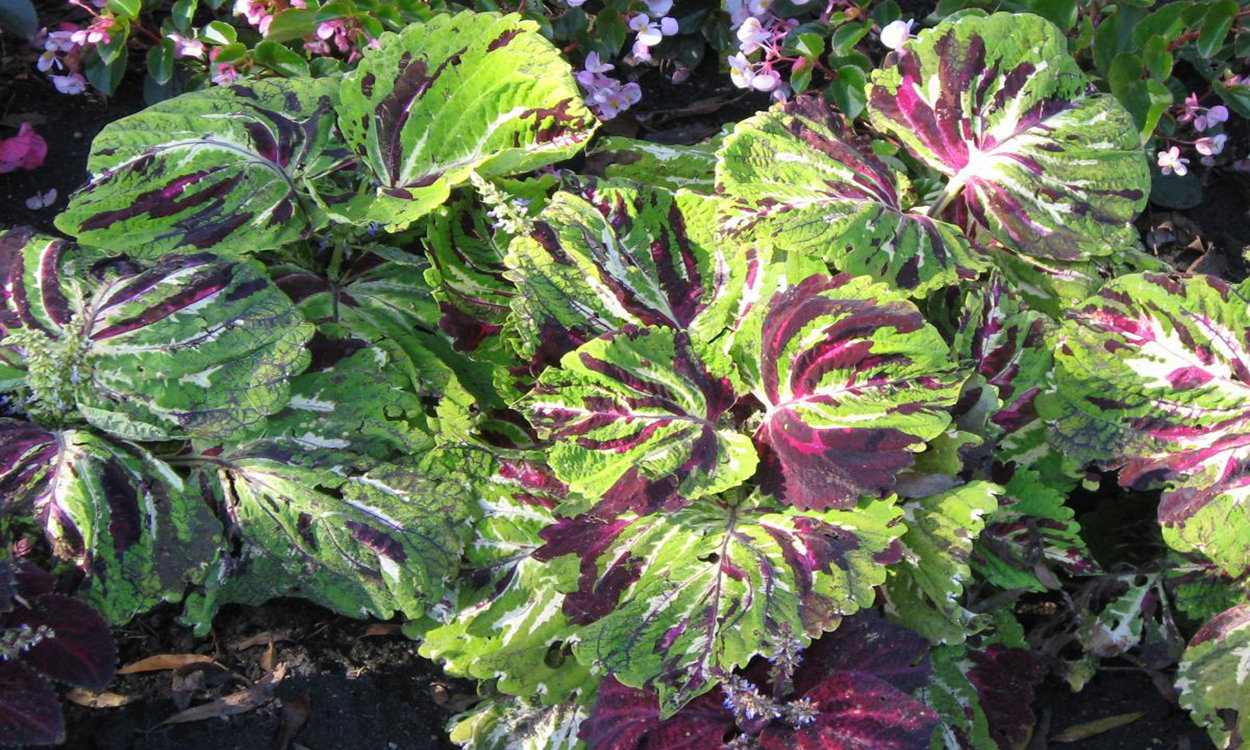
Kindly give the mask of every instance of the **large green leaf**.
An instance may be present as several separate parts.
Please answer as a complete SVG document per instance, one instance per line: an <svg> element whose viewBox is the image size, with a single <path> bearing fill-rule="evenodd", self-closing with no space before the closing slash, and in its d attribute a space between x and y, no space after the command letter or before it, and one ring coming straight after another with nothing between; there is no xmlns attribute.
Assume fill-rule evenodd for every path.
<svg viewBox="0 0 1250 750"><path fill-rule="evenodd" d="M1218 615L1203 626L1190 642L1182 658L1177 676L1176 686L1180 693L1180 705L1189 710L1197 723L1205 727L1217 747L1230 750L1241 747L1245 738L1250 737L1250 604L1243 603Z"/></svg>
<svg viewBox="0 0 1250 750"><path fill-rule="evenodd" d="M308 448L335 448L385 459L397 452L410 455L428 447L430 429L416 383L422 382L411 361L399 346L385 338L369 342L351 335L342 326L324 322L308 344L311 360L308 370L291 379L291 398L285 407L265 420L261 435L267 437L287 437Z"/></svg>
<svg viewBox="0 0 1250 750"><path fill-rule="evenodd" d="M464 462L454 474L448 466L440 472L420 471L385 463L353 461L351 455L332 449L307 449L292 441L263 439L221 456L203 456L190 459L198 466L191 480L230 518L230 532L241 544L242 555L224 564L210 585L206 602L197 603L199 620L216 605L259 595L284 595L299 592L274 590L272 580L282 580L281 574L248 581L241 591L231 591L225 576L247 573L248 565L284 572L291 584L304 584L318 601L348 616L387 619L400 612L412 618L423 616L426 605L441 598L446 583L457 573L461 554L478 510L470 477L490 467Z"/></svg>
<svg viewBox="0 0 1250 750"><path fill-rule="evenodd" d="M717 191L733 199L726 207L724 222L730 237L748 237L758 232L778 247L819 256L838 269L856 275L866 275L921 297L936 288L973 277L989 265L989 258L971 246L958 227L905 209L903 203L908 181L871 152L867 140L856 135L821 98L799 97L739 123L717 154Z"/></svg>
<svg viewBox="0 0 1250 750"><path fill-rule="evenodd" d="M1129 224L1145 204L1151 181L1133 118L1111 94L1097 94L1068 51L1068 40L1052 22L1030 14L997 13L987 16L969 15L924 31L886 59L885 67L872 73L868 109L873 123L896 137L925 163L950 179L932 210L938 214L958 195L966 215L1014 251L1033 256L1069 261L1110 254L1134 245L1137 231Z"/></svg>
<svg viewBox="0 0 1250 750"><path fill-rule="evenodd" d="M577 562L572 556L552 562L537 561L532 554L544 543L538 532L557 521L551 508L564 498L564 487L543 468L524 461L504 461L480 504L483 516L466 551L467 570L455 613L450 621L423 634L421 654L442 663L449 674L480 679L495 679L499 691L549 705L567 701L572 693L592 680L587 671L567 650L577 631L561 608L576 574Z"/></svg>
<svg viewBox="0 0 1250 750"><path fill-rule="evenodd" d="M589 164L602 165L603 175L614 180L630 180L643 184L661 187L674 191L685 189L704 195L715 195L716 153L723 140L723 133L695 145L665 144L616 136L599 139L587 156Z"/></svg>
<svg viewBox="0 0 1250 750"><path fill-rule="evenodd" d="M78 430L50 431L22 422L0 419L0 516L6 511L34 517L58 556L73 561L89 575L82 595L112 623L121 625L163 601L179 601L189 585L200 584L221 548L220 524L170 467L134 444L106 439Z"/></svg>
<svg viewBox="0 0 1250 750"><path fill-rule="evenodd" d="M1056 357L1057 392L1038 402L1053 425L1054 443L1079 462L1095 461L1107 469L1118 469L1121 485L1143 488L1164 480L1168 485L1158 511L1166 542L1180 551L1200 551L1236 577L1250 566L1250 387L1250 302L1243 291L1213 277L1178 274L1139 274L1117 278L1070 313Z"/></svg>
<svg viewBox="0 0 1250 750"><path fill-rule="evenodd" d="M975 481L958 488L929 497L906 502L903 507L906 530L902 537L903 561L893 568L885 588L888 599L887 613L928 639L940 643L959 643L966 635L975 616L964 607L962 599L965 583L972 577L969 562L975 541L985 526L985 518L996 510L998 503L996 496L1003 489L989 482Z"/></svg>
<svg viewBox="0 0 1250 750"><path fill-rule="evenodd" d="M485 700L468 711L452 718L448 725L451 741L471 750L584 750L585 746L578 738L578 730L589 714L594 691L590 689L582 700L572 700L552 705L531 703L508 696L496 696Z"/></svg>
<svg viewBox="0 0 1250 750"><path fill-rule="evenodd" d="M711 370L692 349L688 335L665 328L628 326L620 331L594 339L562 358L560 367L548 369L519 406L544 438L553 441L547 457L557 476L574 492L616 503L624 503L647 513L663 505L672 508L695 498L727 490L740 484L753 474L758 460L750 438L727 425L736 396L728 379Z"/></svg>
<svg viewBox="0 0 1250 750"><path fill-rule="evenodd" d="M455 15L438 15L427 22L410 24L399 34L383 33L376 49L368 48L356 69L344 78L340 92L340 126L350 145L370 169L378 188L364 214L397 229L434 209L448 197L450 189L466 182L473 171L486 178L519 174L563 160L580 151L598 124L585 105L569 66L556 48L538 33L538 24L513 15L465 12Z"/></svg>
<svg viewBox="0 0 1250 750"><path fill-rule="evenodd" d="M866 278L841 274L835 277L813 275L775 295L766 305L762 326L740 345L756 353L762 374L755 393L767 409L755 437L763 452L764 487L789 504L802 508L850 507L862 495L889 491L898 472L912 464L914 454L945 430L951 419L947 409L954 404L964 378L950 361L948 348L939 334L902 295Z"/></svg>
<svg viewBox="0 0 1250 750"><path fill-rule="evenodd" d="M57 227L86 243L148 257L170 250L214 250L218 252L248 253L276 247L308 235L319 223L313 183L320 176L339 168L350 154L334 134L334 86L328 79L276 79L209 88L169 99L105 127L93 142L88 168L92 176L87 185L72 196L69 206L56 220Z"/></svg>
<svg viewBox="0 0 1250 750"><path fill-rule="evenodd" d="M536 553L539 559L556 559L570 552L581 556L580 590L565 597L564 612L582 625L574 650L580 660L632 686L657 692L663 718L671 717L683 704L712 688L722 675L746 664L753 656L773 652L785 638L797 638L803 643L835 627L841 618L873 603L875 588L886 578L883 554L904 530L899 522L901 511L889 500L865 501L856 509L804 512L779 506L757 494L732 500L703 499L670 514L601 516L594 512L561 521L542 533L548 544Z"/></svg>
<svg viewBox="0 0 1250 750"><path fill-rule="evenodd" d="M716 339L733 320L742 296L752 250L744 243L723 243L715 236L716 199L689 192L592 182L557 193L535 222L532 235L514 240L506 257L506 277L515 283L519 293L513 300L515 323L523 340L521 359L557 357L589 338L628 324L664 326L689 333L692 341L700 345Z"/></svg>
<svg viewBox="0 0 1250 750"><path fill-rule="evenodd" d="M0 323L0 348L21 352L28 411L46 421L72 422L75 410L96 427L125 439L160 440L190 437L235 439L257 430L264 418L286 404L290 381L309 361L303 345L314 332L256 262L221 257L210 253L171 254L145 268L126 261L100 267L107 278L98 284L82 273L66 274L62 268L64 244L31 238L22 251L0 246L5 272L5 295L16 309Z"/></svg>

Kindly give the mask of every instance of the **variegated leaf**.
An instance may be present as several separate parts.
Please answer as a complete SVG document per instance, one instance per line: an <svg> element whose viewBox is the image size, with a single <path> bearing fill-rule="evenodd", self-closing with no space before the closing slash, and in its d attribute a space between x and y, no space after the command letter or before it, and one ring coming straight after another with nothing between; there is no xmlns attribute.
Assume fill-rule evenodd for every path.
<svg viewBox="0 0 1250 750"><path fill-rule="evenodd" d="M962 600L964 584L972 578L969 563L974 543L984 527L986 517L998 508L997 496L1003 489L989 482L974 481L956 489L905 503L903 508L906 530L900 540L903 548L903 560L891 569L885 588L888 601L887 610L893 620L905 625L934 643L961 643L973 626L974 614L966 609Z"/></svg>
<svg viewBox="0 0 1250 750"><path fill-rule="evenodd" d="M971 246L958 227L905 209L908 179L871 153L867 139L857 136L821 98L808 96L777 104L772 109L741 122L726 139L717 156L717 191L733 200L724 204L723 224L730 237L747 238L757 234L779 247L820 257L839 270L856 275L866 275L916 296L974 277L989 265L989 258Z"/></svg>
<svg viewBox="0 0 1250 750"><path fill-rule="evenodd" d="M1206 728L1217 748L1232 750L1243 746L1244 739L1250 736L1250 603L1242 603L1218 615L1204 625L1193 637L1183 655L1177 675L1176 687L1180 694L1180 705L1190 711L1195 721Z"/></svg>
<svg viewBox="0 0 1250 750"><path fill-rule="evenodd" d="M763 486L784 502L800 508L850 507L860 495L884 493L893 485L895 474L913 463L913 455L945 430L951 419L946 409L954 404L964 378L950 361L948 346L914 306L900 295L866 278L843 274L833 277L815 275L775 295L768 304L758 338L742 345L754 348L760 360L761 381L755 393L767 408L756 436L766 471Z"/></svg>
<svg viewBox="0 0 1250 750"><path fill-rule="evenodd" d="M451 189L467 181L472 171L489 178L519 174L566 159L579 151L593 134L598 122L585 106L569 65L533 22L516 16L465 11L457 15L439 14L427 21L409 24L400 34L384 33L342 83L339 103L340 126L349 144L371 171L378 189L364 215L398 230L446 201Z"/></svg>
<svg viewBox="0 0 1250 750"><path fill-rule="evenodd" d="M171 250L249 253L277 247L307 236L321 220L310 182L341 167L351 154L335 135L333 102L337 92L331 79L278 79L211 87L169 99L109 125L94 139L88 169L92 176L87 185L72 196L68 207L56 220L57 227L86 243L149 258Z"/></svg>
<svg viewBox="0 0 1250 750"><path fill-rule="evenodd" d="M577 561L571 557L552 562L539 561L532 554L544 544L538 532L557 521L552 509L567 495L564 486L543 467L526 461L503 461L479 503L483 515L466 550L466 576L452 620L424 633L420 654L441 663L449 674L484 680L493 679L498 690L546 705L562 703L594 682L587 669L574 659L569 648L577 632L562 609L569 582L577 580Z"/></svg>
<svg viewBox="0 0 1250 750"><path fill-rule="evenodd" d="M251 589L272 596L297 594L295 585L306 585L315 600L347 616L387 619L399 612L413 618L422 616L426 605L440 597L448 580L457 573L461 553L478 510L469 476L483 466L463 465L464 475L448 472L438 475L378 462L362 464L340 450L305 448L289 440L261 440L220 456L201 456L186 460L197 466L191 480L229 520L229 533L240 542L244 555L221 566L194 618L203 621L216 606L248 596ZM241 593L229 590L226 575L246 575L251 564L274 570L268 575L292 587L283 592L265 588L265 581L250 581Z"/></svg>
<svg viewBox="0 0 1250 750"><path fill-rule="evenodd" d="M530 394L518 405L543 438L553 441L547 457L555 473L572 491L646 513L664 506L672 509L699 497L729 490L753 475L757 460L750 438L729 427L729 411L736 398L729 380L718 374L692 350L688 334L664 328L628 327L595 339L563 357L559 367L546 370Z"/></svg>
<svg viewBox="0 0 1250 750"><path fill-rule="evenodd" d="M578 730L590 711L586 698L550 705L535 704L509 696L496 696L483 701L468 711L452 718L448 725L451 741L470 750L585 750L585 745L578 739ZM587 691L587 697L593 696L593 691Z"/></svg>
<svg viewBox="0 0 1250 750"><path fill-rule="evenodd" d="M58 557L72 561L89 574L82 595L112 623L120 625L163 601L180 601L187 587L201 582L220 549L220 524L193 493L187 493L183 481L169 466L133 444L101 438L80 430L51 431L23 422L0 419L0 516L4 510L35 518Z"/></svg>
<svg viewBox="0 0 1250 750"><path fill-rule="evenodd" d="M670 717L688 701L714 687L720 676L746 664L755 655L772 652L785 633L803 642L835 627L841 618L869 605L886 575L882 556L903 530L893 501L864 501L858 508L817 512L783 508L756 494L733 501L704 499L668 514L602 516L594 512L561 521L541 533L547 544L535 553L539 560L554 560L566 554L580 555L580 589L564 598L564 612L583 627L574 650L580 660L614 676L623 684L652 690L660 696L661 718Z"/></svg>
<svg viewBox="0 0 1250 750"><path fill-rule="evenodd" d="M1136 231L1129 223L1145 205L1151 179L1134 120L1111 94L1098 94L1069 52L1065 34L1048 20L1030 14L996 13L988 16L968 15L924 31L886 59L884 68L872 72L868 109L873 123L896 137L921 160L950 179L929 213L936 217L958 196L960 210L1002 243L1022 254L1069 261L1113 254L1136 243Z"/></svg>
<svg viewBox="0 0 1250 750"><path fill-rule="evenodd" d="M504 275L516 284L518 295L513 299L514 321L522 338L521 359L558 356L597 335L631 324L662 326L689 333L693 342L713 341L730 325L740 302L750 263L751 248L743 243L721 243L715 235L716 199L685 191L670 193L664 189L591 182L557 193L539 217L530 236L514 240L505 261L509 269Z"/></svg>
<svg viewBox="0 0 1250 750"><path fill-rule="evenodd" d="M1168 485L1158 512L1166 541L1180 551L1200 550L1235 577L1250 567L1250 385L1250 302L1243 291L1213 277L1174 274L1143 274L1117 278L1070 313L1056 357L1057 392L1043 400L1056 445L1079 462L1095 461L1107 469L1118 469L1121 485L1142 488L1164 480Z"/></svg>
<svg viewBox="0 0 1250 750"><path fill-rule="evenodd" d="M695 145L664 144L616 136L598 139L594 148L586 155L590 164L603 164L603 175L614 180L628 180L643 184L666 188L674 192L681 189L704 195L715 195L716 154L724 138L722 133Z"/></svg>
<svg viewBox="0 0 1250 750"><path fill-rule="evenodd" d="M105 281L85 283L83 274L68 278L61 273L61 245L33 242L23 251L0 246L0 262L6 273L0 348L21 353L25 410L46 420L72 423L76 411L92 425L125 439L162 440L190 437L230 440L255 431L262 419L286 404L290 380L309 362L303 346L313 332L286 298L269 280L258 263L205 253L169 255L146 268L127 261L113 265Z"/></svg>

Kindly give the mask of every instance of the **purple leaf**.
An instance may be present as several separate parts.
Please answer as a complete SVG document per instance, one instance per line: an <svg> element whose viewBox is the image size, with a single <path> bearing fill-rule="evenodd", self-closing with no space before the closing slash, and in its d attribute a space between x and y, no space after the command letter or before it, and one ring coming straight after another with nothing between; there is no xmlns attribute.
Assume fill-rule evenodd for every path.
<svg viewBox="0 0 1250 750"><path fill-rule="evenodd" d="M578 735L590 750L720 750L727 733L734 728L734 716L721 704L719 690L704 694L685 706L678 714L667 720L661 720L659 702L655 694L649 691L625 686L610 676L601 681L590 717L581 724Z"/></svg>
<svg viewBox="0 0 1250 750"><path fill-rule="evenodd" d="M871 675L908 694L913 693L928 682L931 671L928 661L929 643L910 629L891 623L874 610L865 610L843 621L835 631L820 638L804 653L804 659L794 678L796 692L802 694L814 688L826 675L836 672L857 672Z"/></svg>
<svg viewBox="0 0 1250 750"><path fill-rule="evenodd" d="M913 464L913 454L944 430L951 419L945 409L955 403L962 379L948 360L948 349L936 330L926 324L918 309L900 296L864 278L843 274L833 277L814 275L772 297L760 334L761 380L759 396L768 410L755 437L764 455L764 487L787 503L803 509L847 508L861 496L882 493L892 488L895 474Z"/></svg>
<svg viewBox="0 0 1250 750"><path fill-rule="evenodd" d="M56 692L50 682L33 670L14 660L0 660L0 745L52 745L62 743L65 737L64 720Z"/></svg>
<svg viewBox="0 0 1250 750"><path fill-rule="evenodd" d="M968 673L968 679L976 688L989 725L989 732L1003 750L1013 750L1027 741L1036 719L1031 709L1035 688L1045 676L1045 666L1028 651L995 644L984 650L968 650L968 656L975 666Z"/></svg>
<svg viewBox="0 0 1250 750"><path fill-rule="evenodd" d="M859 672L834 672L801 697L815 704L816 716L812 723L799 727L788 726L776 720L761 733L758 744L765 750L927 750L933 730L939 721L937 715L920 702L886 682L868 674Z"/></svg>
<svg viewBox="0 0 1250 750"><path fill-rule="evenodd" d="M38 670L49 678L93 691L102 690L113 678L116 666L117 649L107 624L96 610L81 601L60 594L45 594L34 599L29 609L20 607L4 619L7 626L29 625L32 629L46 626L55 634L27 650L21 657L22 662Z"/></svg>

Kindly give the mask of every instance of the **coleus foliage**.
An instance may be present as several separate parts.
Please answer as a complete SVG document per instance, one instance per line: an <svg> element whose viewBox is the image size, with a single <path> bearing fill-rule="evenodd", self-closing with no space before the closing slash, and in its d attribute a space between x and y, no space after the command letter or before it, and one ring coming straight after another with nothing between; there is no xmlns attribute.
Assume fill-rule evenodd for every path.
<svg viewBox="0 0 1250 750"><path fill-rule="evenodd" d="M0 745L59 745L65 738L64 720L53 681L96 691L102 690L112 678L116 668L117 648L105 620L89 606L71 597L55 592L56 580L51 574L26 561L2 560L0 564Z"/></svg>
<svg viewBox="0 0 1250 750"><path fill-rule="evenodd" d="M1212 446L1234 451L1237 423L1185 409L1171 428L1149 412L1159 367L1123 355L1123 330L1102 331L1108 320L1151 320L1213 371L1165 381L1213 410L1238 408L1219 388L1236 373L1236 290L1203 280L1150 282L1174 297L1199 299L1231 337L1175 322L1184 303L1111 287L1060 325L1051 319L1066 293L1128 263L1149 177L1131 116L1088 86L1058 29L1034 15L967 15L924 32L888 58L866 89L874 140L816 97L779 104L702 145L670 148L610 138L606 180L547 170L587 145L596 128L558 51L519 17L462 12L386 34L343 79L252 82L179 97L107 129L92 151L92 179L59 221L83 246L17 231L0 236L0 385L16 412L0 425L0 482L5 510L35 521L55 552L90 573L82 593L116 623L162 600L186 599L186 621L206 630L218 605L296 594L357 617L405 617L423 652L455 674L488 681L487 700L454 722L453 738L475 747L836 747L855 743L894 748L1019 746L1033 717L1016 701L1040 676L1008 621L980 608L996 592L1057 587L1055 572L1096 573L1063 500L1090 460L1121 469L1126 482L1168 481L1174 545L1236 571L1240 540L1208 535L1202 507L1235 501L1236 482L1204 465ZM1192 703L1201 717L1229 706L1198 641L1190 671L1214 687ZM1110 417L1123 440L1084 446L1080 436ZM805 665L767 670L760 657L798 659ZM1113 303L1142 309L1103 315Z"/></svg>

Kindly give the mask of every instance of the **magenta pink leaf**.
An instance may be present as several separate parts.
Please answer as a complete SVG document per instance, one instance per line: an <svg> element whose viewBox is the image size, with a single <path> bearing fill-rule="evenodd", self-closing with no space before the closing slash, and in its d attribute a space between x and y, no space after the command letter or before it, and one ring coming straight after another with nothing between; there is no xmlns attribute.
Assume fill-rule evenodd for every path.
<svg viewBox="0 0 1250 750"><path fill-rule="evenodd" d="M48 150L47 144L43 137L35 133L33 126L28 123L24 123L20 126L18 135L0 141L0 174L11 172L18 169L31 170L35 169L42 165Z"/></svg>

